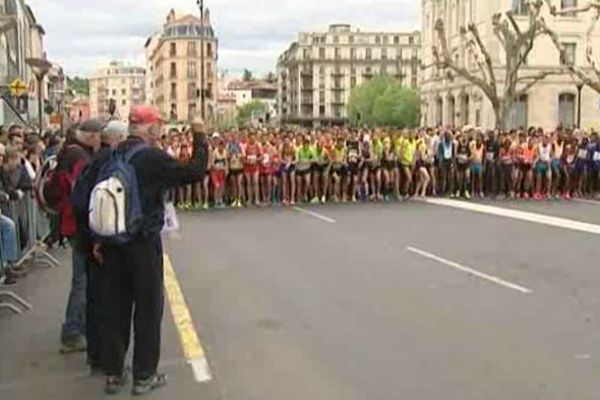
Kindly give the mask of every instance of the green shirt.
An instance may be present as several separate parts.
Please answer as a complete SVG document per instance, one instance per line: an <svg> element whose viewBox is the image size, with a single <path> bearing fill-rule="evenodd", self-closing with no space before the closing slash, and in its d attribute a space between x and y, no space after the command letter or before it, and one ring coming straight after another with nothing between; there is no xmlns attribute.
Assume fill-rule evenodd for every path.
<svg viewBox="0 0 600 400"><path fill-rule="evenodd" d="M302 146L297 149L296 156L299 161L310 162L316 161L317 159L317 153L315 147L311 146L310 145L307 149L305 146Z"/></svg>

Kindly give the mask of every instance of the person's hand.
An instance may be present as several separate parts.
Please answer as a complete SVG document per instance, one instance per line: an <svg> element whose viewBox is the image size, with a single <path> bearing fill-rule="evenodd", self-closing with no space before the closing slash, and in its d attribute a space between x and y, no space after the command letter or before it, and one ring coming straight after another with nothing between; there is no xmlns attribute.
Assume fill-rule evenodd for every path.
<svg viewBox="0 0 600 400"><path fill-rule="evenodd" d="M104 259L102 245L99 243L95 243L94 242L92 251L94 259L98 265L102 265L104 263Z"/></svg>

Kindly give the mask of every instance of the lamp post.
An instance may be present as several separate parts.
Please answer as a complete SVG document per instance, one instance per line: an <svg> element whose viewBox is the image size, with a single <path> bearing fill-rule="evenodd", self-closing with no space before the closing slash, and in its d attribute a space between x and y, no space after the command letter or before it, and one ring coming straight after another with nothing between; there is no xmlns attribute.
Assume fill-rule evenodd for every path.
<svg viewBox="0 0 600 400"><path fill-rule="evenodd" d="M53 65L47 60L43 58L27 58L26 61L27 65L31 67L36 78L38 86L38 106L39 128L39 132L41 136L43 132L43 92L42 87L43 81L48 72Z"/></svg>
<svg viewBox="0 0 600 400"><path fill-rule="evenodd" d="M197 4L199 8L200 14L201 33L200 40L200 59L201 63L200 74L200 84L201 116L204 121L205 119L205 78L204 80L205 71L204 43L205 30L204 21L204 0L197 0Z"/></svg>
<svg viewBox="0 0 600 400"><path fill-rule="evenodd" d="M581 129L581 114L582 94L582 90L584 86L584 82L577 82L576 86L577 88L578 93L578 97L577 102L578 100L577 111L577 125L578 129Z"/></svg>

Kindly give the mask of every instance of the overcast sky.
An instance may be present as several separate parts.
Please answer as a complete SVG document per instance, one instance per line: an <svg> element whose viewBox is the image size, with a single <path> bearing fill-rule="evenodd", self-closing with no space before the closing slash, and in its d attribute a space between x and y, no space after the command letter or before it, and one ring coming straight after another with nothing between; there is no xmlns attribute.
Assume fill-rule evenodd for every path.
<svg viewBox="0 0 600 400"><path fill-rule="evenodd" d="M350 23L362 29L414 30L420 28L419 8L421 2L417 0L205 0L205 5L210 8L212 24L219 39L219 68L236 74L246 67L259 74L275 69L276 58L297 36L298 31L310 31L325 30L329 24L341 22ZM38 20L46 30L45 45L50 60L60 63L70 75L88 75L95 67L114 59L145 66L143 46L148 36L154 32L160 30L171 7L179 13L199 13L195 0L26 0L33 10Z"/></svg>

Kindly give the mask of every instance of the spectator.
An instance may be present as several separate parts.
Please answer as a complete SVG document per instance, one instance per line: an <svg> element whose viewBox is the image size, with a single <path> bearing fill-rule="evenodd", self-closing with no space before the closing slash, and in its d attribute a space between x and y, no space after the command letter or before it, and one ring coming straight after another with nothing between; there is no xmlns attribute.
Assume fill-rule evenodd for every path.
<svg viewBox="0 0 600 400"><path fill-rule="evenodd" d="M17 125L14 125L10 127L8 137L8 144L17 148L19 150L17 151L22 151L24 143L24 137L23 128Z"/></svg>
<svg viewBox="0 0 600 400"><path fill-rule="evenodd" d="M16 226L14 221L8 217L0 213L0 239L2 246L2 262L4 263L6 274L5 285L12 285L16 283L16 279L24 274L24 270L14 266L14 263L18 261ZM0 179L0 204L6 204L9 200L9 195L5 190ZM5 149L3 145L0 148L0 167L3 165L5 156Z"/></svg>
<svg viewBox="0 0 600 400"><path fill-rule="evenodd" d="M105 389L106 393L118 393L125 383L123 376L124 360L128 349L132 314L135 307L134 324L133 393L138 395L147 393L166 384L166 376L157 372L160 355L161 327L163 312L163 258L160 232L164 222L164 200L167 190L178 185L189 185L193 180L203 179L207 163L207 151L205 139L199 128L196 132L192 160L187 164L180 163L156 147L164 124L157 109L147 106L137 106L132 108L130 116L130 132L132 136L118 147L120 151L126 151L144 143L150 147L139 152L131 161L137 175L144 219L141 232L133 241L121 246L107 245L102 249L103 255L104 290L103 295L107 310L107 326L103 337L106 341L105 364L108 376Z"/></svg>
<svg viewBox="0 0 600 400"><path fill-rule="evenodd" d="M42 149L40 145L32 145L28 146L25 153L24 166L29 176L33 180L35 180L36 174L40 169L42 160L41 159Z"/></svg>
<svg viewBox="0 0 600 400"><path fill-rule="evenodd" d="M23 197L24 192L31 191L33 186L32 180L27 172L26 168L21 163L21 157L18 148L10 145L6 150L6 160L3 165L0 177L7 193L8 193L12 200L16 200Z"/></svg>
<svg viewBox="0 0 600 400"><path fill-rule="evenodd" d="M70 139L58 155L58 164L52 179L49 183L53 202L57 204L60 214L59 230L61 235L68 238L72 247L72 280L61 337L61 353L66 353L86 351L85 333L86 291L87 282L86 271L88 266L86 254L77 234L77 229L73 209L70 203L71 189L77 178L83 169L91 160L92 154L100 148L100 133L103 128L103 124L96 120L89 120L70 131Z"/></svg>

